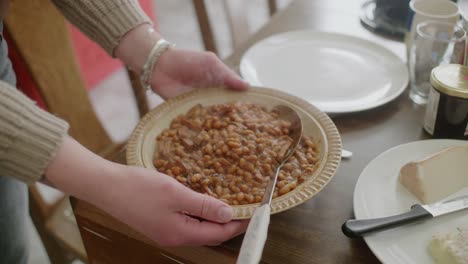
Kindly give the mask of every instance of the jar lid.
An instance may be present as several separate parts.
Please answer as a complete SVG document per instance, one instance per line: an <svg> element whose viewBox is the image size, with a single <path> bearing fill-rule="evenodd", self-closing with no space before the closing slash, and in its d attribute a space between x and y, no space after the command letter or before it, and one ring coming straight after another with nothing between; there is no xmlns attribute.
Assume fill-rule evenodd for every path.
<svg viewBox="0 0 468 264"><path fill-rule="evenodd" d="M468 67L456 64L450 64L446 65L441 65L437 67L432 70L431 77L430 81L433 87L440 92L451 96L468 99Z"/></svg>

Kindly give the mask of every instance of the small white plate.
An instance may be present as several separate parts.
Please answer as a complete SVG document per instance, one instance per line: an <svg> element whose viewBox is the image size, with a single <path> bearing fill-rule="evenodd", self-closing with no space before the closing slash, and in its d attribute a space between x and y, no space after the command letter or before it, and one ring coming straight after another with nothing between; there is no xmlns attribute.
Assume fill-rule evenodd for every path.
<svg viewBox="0 0 468 264"><path fill-rule="evenodd" d="M356 219L363 219L389 216L409 211L411 205L419 203L417 199L402 187L398 180L400 168L408 162L421 159L446 148L453 146L468 145L468 141L454 140L424 140L397 146L383 153L369 163L360 175L354 191L354 210ZM383 263L400 264L418 264L422 263L429 264L434 263L428 252L427 247L432 235L439 232L454 232L458 226L468 226L468 211L464 210L459 212L439 217L422 222L391 229L366 236L365 240L372 251Z"/></svg>
<svg viewBox="0 0 468 264"><path fill-rule="evenodd" d="M257 43L244 54L240 64L240 71L242 76L253 85L273 88L282 90L307 100L323 111L330 113L343 113L359 111L373 108L384 104L394 99L403 92L407 86L409 78L406 66L399 57L382 46L366 40L342 34L306 30L287 32L272 36Z"/></svg>

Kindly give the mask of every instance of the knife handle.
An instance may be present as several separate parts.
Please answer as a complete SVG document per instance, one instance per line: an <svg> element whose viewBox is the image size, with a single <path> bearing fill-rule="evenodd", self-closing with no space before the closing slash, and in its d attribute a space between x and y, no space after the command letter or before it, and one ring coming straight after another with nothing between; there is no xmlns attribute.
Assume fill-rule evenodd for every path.
<svg viewBox="0 0 468 264"><path fill-rule="evenodd" d="M411 210L405 213L393 216L380 218L371 219L353 220L349 220L345 222L342 226L342 232L347 236L352 238L359 237L371 232L391 228L400 225L419 221L424 219L433 217L429 212L420 205L416 204L411 207Z"/></svg>
<svg viewBox="0 0 468 264"><path fill-rule="evenodd" d="M258 264L260 261L267 236L268 229L270 218L270 213L271 209L269 204L265 204L257 208L254 212L252 219L251 219L244 237L238 258L236 264Z"/></svg>

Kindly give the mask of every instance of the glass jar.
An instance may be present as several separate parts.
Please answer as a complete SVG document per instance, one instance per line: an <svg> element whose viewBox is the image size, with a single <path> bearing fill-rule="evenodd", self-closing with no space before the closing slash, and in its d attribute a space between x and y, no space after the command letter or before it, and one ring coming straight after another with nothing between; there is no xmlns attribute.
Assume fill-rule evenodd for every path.
<svg viewBox="0 0 468 264"><path fill-rule="evenodd" d="M430 81L432 86L429 93L428 101L424 121L424 130L435 138L447 138L468 140L468 67L456 64L448 64L436 67L432 71Z"/></svg>

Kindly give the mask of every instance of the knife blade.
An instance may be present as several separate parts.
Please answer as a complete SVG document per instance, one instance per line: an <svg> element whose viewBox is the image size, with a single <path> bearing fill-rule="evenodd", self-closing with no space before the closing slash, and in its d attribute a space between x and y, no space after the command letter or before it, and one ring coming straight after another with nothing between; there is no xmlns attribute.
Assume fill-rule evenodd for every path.
<svg viewBox="0 0 468 264"><path fill-rule="evenodd" d="M397 215L386 217L370 219L355 219L347 220L342 226L342 232L347 236L353 238L362 236L370 233L400 226L405 224L427 220L443 215L463 210L468 208L468 196L462 196L451 200L424 205L416 204L411 207L410 211Z"/></svg>

